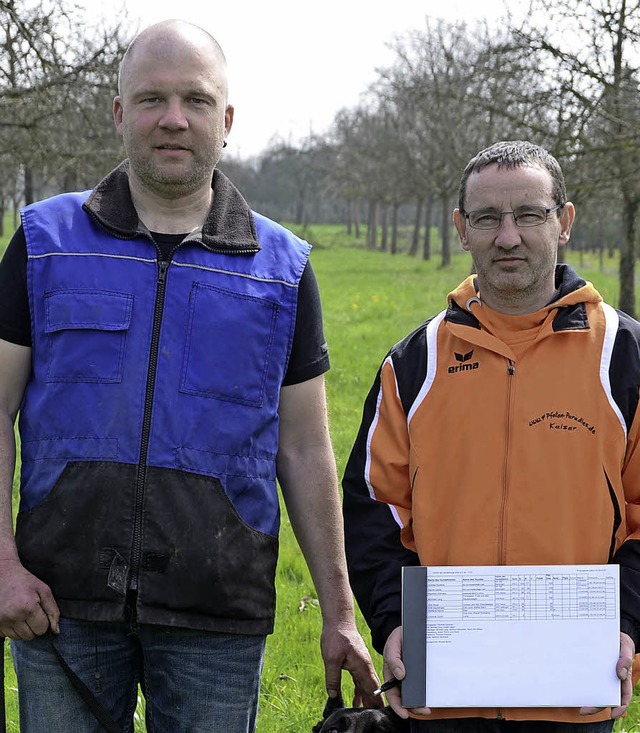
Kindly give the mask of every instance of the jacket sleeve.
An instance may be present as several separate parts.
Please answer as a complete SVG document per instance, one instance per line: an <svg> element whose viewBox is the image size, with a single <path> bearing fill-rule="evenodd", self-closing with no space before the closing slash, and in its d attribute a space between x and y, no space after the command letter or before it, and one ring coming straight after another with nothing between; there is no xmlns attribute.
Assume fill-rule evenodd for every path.
<svg viewBox="0 0 640 733"><path fill-rule="evenodd" d="M419 565L418 556L411 547L405 547L401 540L401 529L411 523L411 484L409 472L409 440L406 414L399 395L393 361L389 355L380 369L365 402L362 422L346 468L343 483L343 510L347 559L351 585L358 604L371 630L373 647L381 653L390 632L401 623L401 570L403 566Z"/></svg>
<svg viewBox="0 0 640 733"><path fill-rule="evenodd" d="M636 649L640 649L640 412L638 408L640 393L640 325L624 313L620 313L620 322L610 368L610 381L614 398L627 425L628 437L622 477L626 506L621 509L625 513L626 527L625 539L613 558L613 562L620 564L620 594L621 630L631 636L635 643Z"/></svg>
<svg viewBox="0 0 640 733"><path fill-rule="evenodd" d="M632 455L628 456L626 463L626 469L623 473L623 480L626 502L625 506L627 533L625 540L613 557L613 562L620 564L620 620L621 630L631 636L634 641L636 649L640 649L640 465L640 448L637 444L637 438L630 442Z"/></svg>
<svg viewBox="0 0 640 733"><path fill-rule="evenodd" d="M613 562L620 564L620 598L621 630L631 636L635 643L636 649L640 649L640 414L636 413L628 438L626 456L622 474L625 499L626 538L613 557Z"/></svg>

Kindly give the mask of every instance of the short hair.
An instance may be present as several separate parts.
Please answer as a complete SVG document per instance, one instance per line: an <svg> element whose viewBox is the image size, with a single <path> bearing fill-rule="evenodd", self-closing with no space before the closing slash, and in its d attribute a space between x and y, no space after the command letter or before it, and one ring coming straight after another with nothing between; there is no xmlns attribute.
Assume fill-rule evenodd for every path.
<svg viewBox="0 0 640 733"><path fill-rule="evenodd" d="M538 166L548 171L552 180L552 194L555 204L564 205L566 201L566 188L564 176L558 161L545 149L531 142L518 140L516 141L503 141L497 142L477 153L469 162L464 171L460 182L458 207L461 211L465 211L464 205L468 179L474 173L478 173L489 165L496 164L501 168L513 169L521 167Z"/></svg>

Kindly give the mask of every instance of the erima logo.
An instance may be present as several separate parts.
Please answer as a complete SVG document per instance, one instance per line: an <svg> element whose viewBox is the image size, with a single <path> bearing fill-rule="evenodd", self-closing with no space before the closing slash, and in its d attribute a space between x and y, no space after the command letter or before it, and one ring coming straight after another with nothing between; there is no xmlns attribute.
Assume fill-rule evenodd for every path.
<svg viewBox="0 0 640 733"><path fill-rule="evenodd" d="M447 369L449 373L454 373L473 370L479 368L479 362L471 362L473 355L473 350L463 354L454 351L454 357L459 364L455 366L451 366Z"/></svg>

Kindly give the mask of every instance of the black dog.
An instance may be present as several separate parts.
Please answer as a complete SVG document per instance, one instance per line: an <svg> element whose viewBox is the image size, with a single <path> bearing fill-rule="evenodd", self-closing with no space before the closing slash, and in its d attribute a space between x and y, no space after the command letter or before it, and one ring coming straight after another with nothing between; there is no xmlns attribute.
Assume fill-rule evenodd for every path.
<svg viewBox="0 0 640 733"><path fill-rule="evenodd" d="M401 718L388 706L380 709L356 708L346 708L341 696L334 698L329 697L325 706L322 719L312 728L312 733L409 733L409 721Z"/></svg>

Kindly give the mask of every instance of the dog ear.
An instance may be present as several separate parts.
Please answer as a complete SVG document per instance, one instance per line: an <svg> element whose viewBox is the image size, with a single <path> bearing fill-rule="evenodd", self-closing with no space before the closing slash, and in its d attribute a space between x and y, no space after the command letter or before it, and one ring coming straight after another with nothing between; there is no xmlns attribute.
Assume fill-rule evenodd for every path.
<svg viewBox="0 0 640 733"><path fill-rule="evenodd" d="M335 710L341 709L345 707L343 698L341 692L335 697L328 697L323 713L323 718L325 719L331 715Z"/></svg>
<svg viewBox="0 0 640 733"><path fill-rule="evenodd" d="M331 714L337 710L344 708L344 701L340 692L336 697L328 697L323 712L323 717L312 729L312 733L319 733L325 721Z"/></svg>

